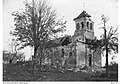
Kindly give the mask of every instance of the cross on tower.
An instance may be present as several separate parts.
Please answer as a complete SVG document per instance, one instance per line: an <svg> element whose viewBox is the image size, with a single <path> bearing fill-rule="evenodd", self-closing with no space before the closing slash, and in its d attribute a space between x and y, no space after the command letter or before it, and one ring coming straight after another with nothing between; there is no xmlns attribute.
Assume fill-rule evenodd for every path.
<svg viewBox="0 0 120 84"><path fill-rule="evenodd" d="M85 3L83 3L83 10L85 10Z"/></svg>

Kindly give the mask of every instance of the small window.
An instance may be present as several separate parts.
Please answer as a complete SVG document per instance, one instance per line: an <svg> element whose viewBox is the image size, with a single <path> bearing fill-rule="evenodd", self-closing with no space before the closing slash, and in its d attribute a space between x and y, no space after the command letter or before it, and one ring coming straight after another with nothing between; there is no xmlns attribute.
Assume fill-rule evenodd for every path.
<svg viewBox="0 0 120 84"><path fill-rule="evenodd" d="M90 30L94 29L92 27L92 23L90 23Z"/></svg>
<svg viewBox="0 0 120 84"><path fill-rule="evenodd" d="M76 29L79 30L80 26L78 22L76 25Z"/></svg>
<svg viewBox="0 0 120 84"><path fill-rule="evenodd" d="M81 38L78 39L81 40Z"/></svg>
<svg viewBox="0 0 120 84"><path fill-rule="evenodd" d="M82 29L84 28L84 23L82 22L81 21Z"/></svg>
<svg viewBox="0 0 120 84"><path fill-rule="evenodd" d="M49 51L52 52L52 50Z"/></svg>
<svg viewBox="0 0 120 84"><path fill-rule="evenodd" d="M72 52L69 52L69 56L71 57L72 56Z"/></svg>
<svg viewBox="0 0 120 84"><path fill-rule="evenodd" d="M81 22L82 30L84 28L84 24L85 23Z"/></svg>
<svg viewBox="0 0 120 84"><path fill-rule="evenodd" d="M87 29L89 29L89 22L87 22Z"/></svg>

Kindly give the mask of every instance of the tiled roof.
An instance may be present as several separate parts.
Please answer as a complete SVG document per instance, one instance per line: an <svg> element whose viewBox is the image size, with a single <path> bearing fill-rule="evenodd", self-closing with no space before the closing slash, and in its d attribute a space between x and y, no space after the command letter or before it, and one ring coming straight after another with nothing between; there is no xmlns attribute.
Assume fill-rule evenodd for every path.
<svg viewBox="0 0 120 84"><path fill-rule="evenodd" d="M74 20L79 19L83 17L92 17L87 13L85 12L87 11L83 11L79 16L72 20Z"/></svg>

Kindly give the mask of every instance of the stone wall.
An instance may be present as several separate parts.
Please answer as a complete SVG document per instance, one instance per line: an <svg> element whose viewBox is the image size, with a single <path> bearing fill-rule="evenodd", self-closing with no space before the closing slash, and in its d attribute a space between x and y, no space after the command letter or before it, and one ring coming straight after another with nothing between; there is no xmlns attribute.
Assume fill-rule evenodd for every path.
<svg viewBox="0 0 120 84"><path fill-rule="evenodd" d="M93 57L94 55L94 66L97 67L101 67L102 66L102 62L100 49L99 49L94 53Z"/></svg>
<svg viewBox="0 0 120 84"><path fill-rule="evenodd" d="M81 43L77 43L76 52L77 54L76 58L77 64L76 65L77 67L81 67L85 66L85 45Z"/></svg>
<svg viewBox="0 0 120 84"><path fill-rule="evenodd" d="M102 53L98 52L99 51L93 53L93 50L91 50L87 48L84 46L86 45L79 42L76 47L74 46L70 47L70 45L66 46L59 46L54 48L46 49L44 53L45 56L44 57L43 61L47 64L54 66L64 67L66 68L77 67L81 68L85 66L95 67L93 66L101 67L101 56L100 54ZM64 51L64 55L62 55L62 48ZM76 56L75 53L75 47L76 49ZM90 59L90 53L91 55L91 62ZM86 48L87 49L87 53L86 50Z"/></svg>

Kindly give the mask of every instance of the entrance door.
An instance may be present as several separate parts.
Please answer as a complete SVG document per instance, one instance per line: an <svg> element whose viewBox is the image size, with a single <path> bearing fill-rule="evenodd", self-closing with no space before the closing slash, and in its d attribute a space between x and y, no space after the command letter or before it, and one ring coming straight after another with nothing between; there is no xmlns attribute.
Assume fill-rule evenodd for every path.
<svg viewBox="0 0 120 84"><path fill-rule="evenodd" d="M89 66L92 66L92 54L89 54Z"/></svg>

